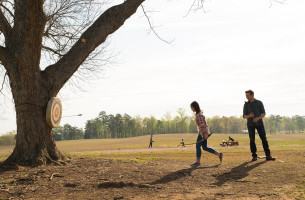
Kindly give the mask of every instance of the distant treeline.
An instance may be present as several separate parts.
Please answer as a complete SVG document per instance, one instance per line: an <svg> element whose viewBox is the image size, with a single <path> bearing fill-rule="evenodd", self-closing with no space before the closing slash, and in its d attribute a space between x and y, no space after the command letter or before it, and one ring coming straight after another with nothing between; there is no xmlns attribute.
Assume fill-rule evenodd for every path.
<svg viewBox="0 0 305 200"><path fill-rule="evenodd" d="M13 131L9 132L0 136L0 146L3 146L14 145L16 141L15 139L16 133L16 131Z"/></svg>
<svg viewBox="0 0 305 200"><path fill-rule="evenodd" d="M109 115L104 111L100 112L97 118L86 121L85 130L66 124L62 127L58 127L53 130L55 140L93 139L110 138L122 138L140 136L144 135L159 134L184 133L196 133L197 131L194 116L188 116L183 108L179 108L176 116L171 116L170 113L166 113L161 119L157 119L153 116L149 117L139 117L141 116L132 117L127 114L122 115L118 114L114 115L110 114ZM297 115L292 117L288 117L277 115L270 115L270 116L263 118L267 134L288 133L286 134L299 133L303 133L305 128L305 116L301 116ZM241 134L247 134L246 120L241 117L243 116L238 117L234 116L228 117L223 117L215 116L215 117L207 119L211 132L218 133Z"/></svg>
<svg viewBox="0 0 305 200"><path fill-rule="evenodd" d="M114 115L110 114L109 115L104 111L100 112L97 118L86 121L85 130L80 128L66 124L53 129L53 133L55 141L66 140L89 139L114 138L122 138L140 136L144 135L159 134L184 133L196 133L197 131L194 116L187 116L184 109L179 108L176 116L171 116L171 113L166 113L161 119L157 119L153 116L149 117L139 117L141 116L132 117L127 114L122 115L118 114ZM288 117L277 115L271 115L263 119L267 134L272 134L283 133L287 134L298 133L304 133L305 127L305 116L296 115L292 117ZM207 119L211 132L218 133L241 134L247 134L246 120L241 117L243 116L238 117L234 116L228 117L223 117L215 116L215 117ZM16 131L12 131L0 136L0 146L9 145L15 145Z"/></svg>

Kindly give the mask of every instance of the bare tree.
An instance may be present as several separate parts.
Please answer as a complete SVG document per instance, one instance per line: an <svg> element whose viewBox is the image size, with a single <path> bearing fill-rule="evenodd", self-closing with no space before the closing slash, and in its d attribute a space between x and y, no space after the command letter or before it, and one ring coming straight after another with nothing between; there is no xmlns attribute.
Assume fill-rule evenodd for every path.
<svg viewBox="0 0 305 200"><path fill-rule="evenodd" d="M124 24L127 19L136 12L138 8L144 0L126 0L122 3L113 6L101 13L100 6L105 2L90 0L2 0L0 6L0 31L2 34L0 37L0 59L1 63L5 69L5 74L9 83L15 105L17 124L17 136L16 145L13 152L5 162L18 164L36 166L66 159L57 148L52 135L51 127L48 126L45 119L47 102L53 97L57 95L60 90L72 76L88 58L97 59L93 53L97 49L96 55L103 51L103 47L98 49L100 45L104 44L107 38ZM42 66L41 61L42 56L48 57L53 63L46 66Z"/></svg>
<svg viewBox="0 0 305 200"><path fill-rule="evenodd" d="M105 42L108 37L122 26L127 19L134 14L145 0L125 0L120 4L114 5L103 11L106 0L0 0L0 63L4 67L3 80L0 90L2 92L3 86L8 82L15 105L17 124L17 141L13 152L5 162L26 165L36 166L65 159L55 145L51 129L47 124L45 119L47 103L50 99L58 94L61 89L77 71L86 76L88 72L98 69L97 65L92 64L97 59L106 63L111 61L100 56L105 50ZM190 11L202 8L204 0L194 0ZM154 28L142 6L143 13L147 18L151 28ZM41 63L41 57L46 57L49 63ZM93 62L88 65L88 59ZM269 0L277 2L281 0Z"/></svg>

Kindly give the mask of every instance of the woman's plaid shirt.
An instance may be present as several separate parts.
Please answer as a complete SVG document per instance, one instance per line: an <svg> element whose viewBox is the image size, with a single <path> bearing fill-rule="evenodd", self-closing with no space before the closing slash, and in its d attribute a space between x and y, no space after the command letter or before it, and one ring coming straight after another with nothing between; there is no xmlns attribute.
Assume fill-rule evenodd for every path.
<svg viewBox="0 0 305 200"><path fill-rule="evenodd" d="M197 114L196 113L196 117L195 119L197 127L197 132L201 134L202 138L206 139L208 138L209 130L208 125L205 119L205 117L201 112Z"/></svg>

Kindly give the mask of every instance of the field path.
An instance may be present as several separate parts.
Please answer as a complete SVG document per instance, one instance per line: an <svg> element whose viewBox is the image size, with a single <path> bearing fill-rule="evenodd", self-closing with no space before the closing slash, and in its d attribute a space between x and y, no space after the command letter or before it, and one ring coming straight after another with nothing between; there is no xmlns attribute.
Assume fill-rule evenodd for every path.
<svg viewBox="0 0 305 200"><path fill-rule="evenodd" d="M154 152L163 151L180 150L190 150L195 149L195 146L188 146L186 147L180 147L162 148L150 148L132 149L114 149L98 151L90 151L90 153L117 153L122 152L126 153L139 152ZM84 153L82 152L76 151L78 152L71 152L74 153Z"/></svg>

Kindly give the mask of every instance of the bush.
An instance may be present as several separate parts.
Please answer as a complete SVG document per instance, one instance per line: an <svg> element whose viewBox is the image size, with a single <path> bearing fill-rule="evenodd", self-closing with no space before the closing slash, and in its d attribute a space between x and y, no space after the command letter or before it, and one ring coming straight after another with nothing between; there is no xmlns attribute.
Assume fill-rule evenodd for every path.
<svg viewBox="0 0 305 200"><path fill-rule="evenodd" d="M2 146L15 145L15 134L16 136L15 131L11 131L13 132L9 132L1 136L0 137L0 146Z"/></svg>

